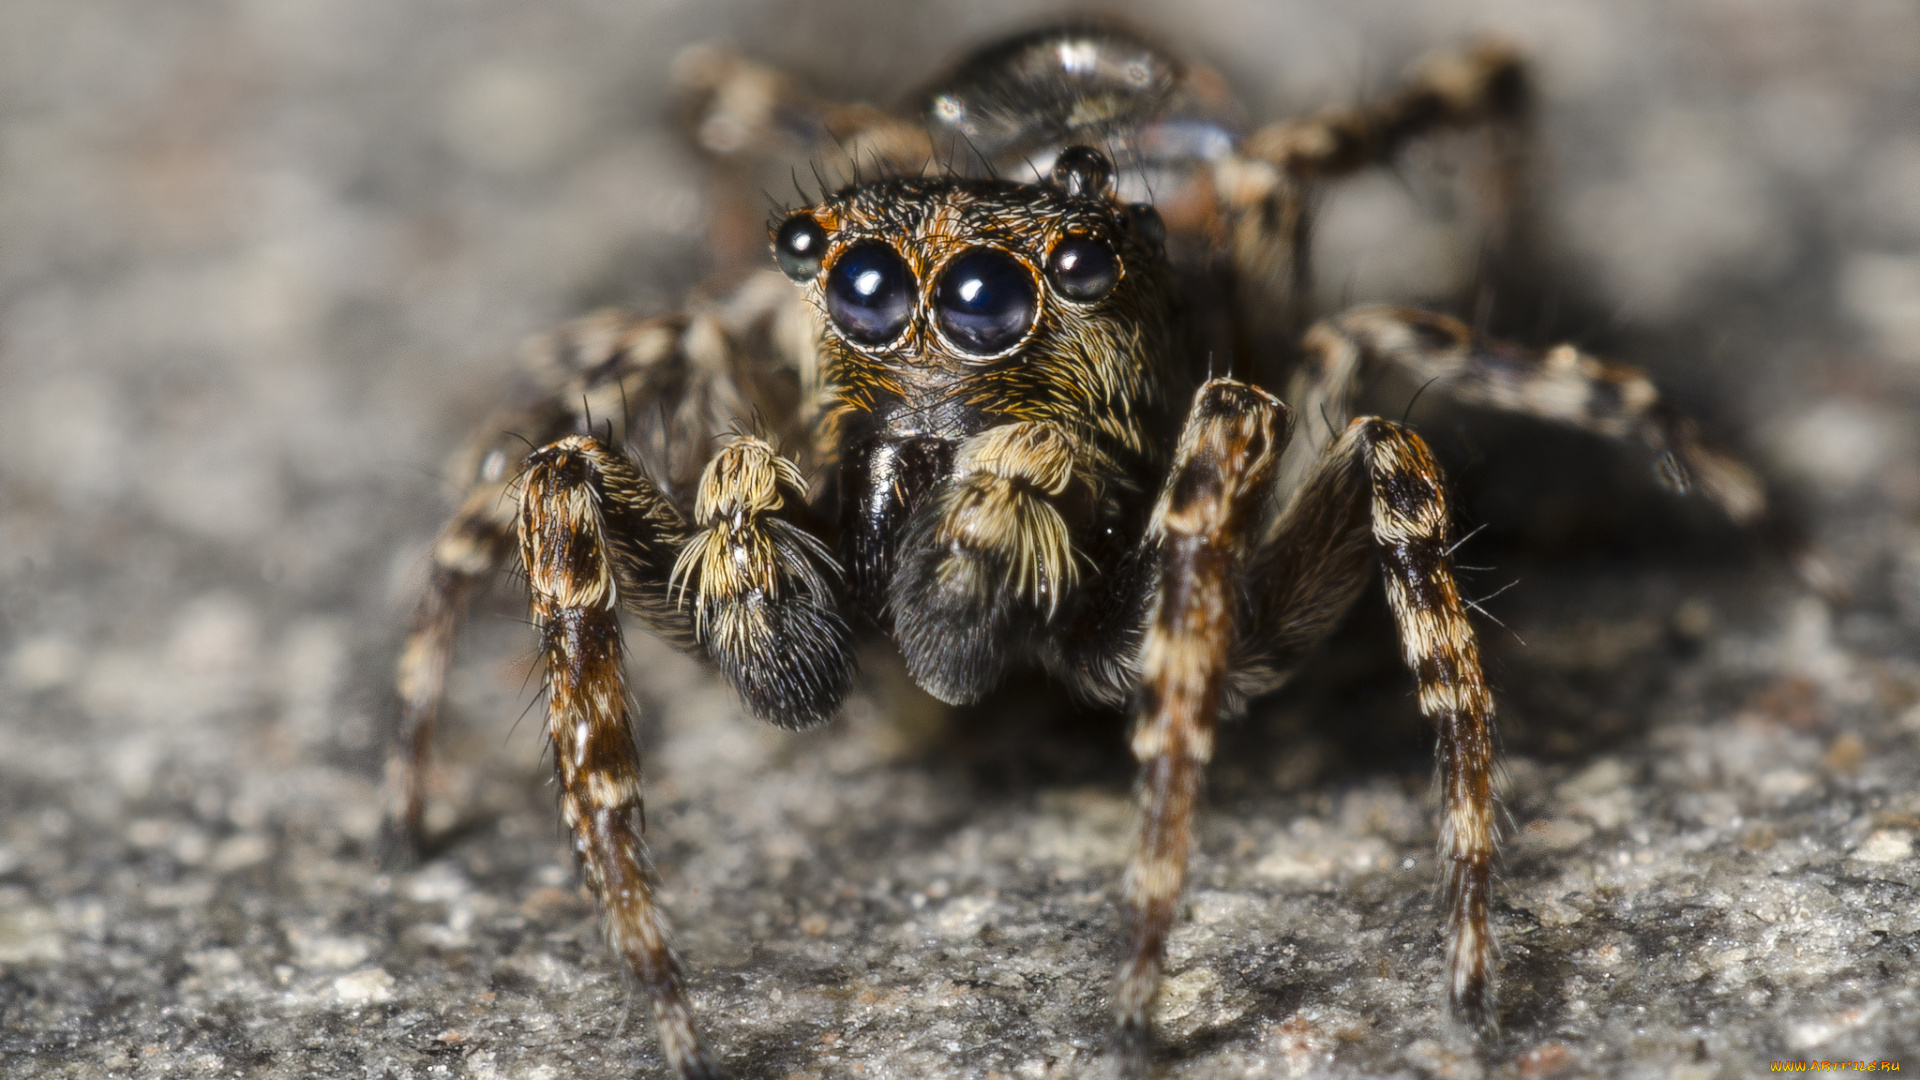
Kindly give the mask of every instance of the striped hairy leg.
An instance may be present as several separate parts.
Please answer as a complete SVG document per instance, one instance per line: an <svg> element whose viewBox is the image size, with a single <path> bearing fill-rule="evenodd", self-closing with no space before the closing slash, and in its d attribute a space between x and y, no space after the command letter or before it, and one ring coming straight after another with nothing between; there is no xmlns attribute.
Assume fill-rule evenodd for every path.
<svg viewBox="0 0 1920 1080"><path fill-rule="evenodd" d="M549 735L561 786L561 810L586 881L602 908L607 941L633 973L650 1002L664 1055L682 1077L717 1076L713 1060L697 1036L681 970L646 874L639 756L632 732L633 708L627 686L619 611L624 583L662 582L688 529L677 511L624 456L588 437L574 435L533 453L522 484L518 518L520 550L530 589L533 619L542 639Z"/></svg>
<svg viewBox="0 0 1920 1080"><path fill-rule="evenodd" d="M432 546L428 581L419 601L395 672L398 704L385 775L381 860L390 867L410 866L419 858L431 741L445 691L448 668L469 599L493 580L513 549L517 485L525 451L599 423L617 422L663 464L670 490L690 488L713 436L747 413L779 415L757 390L766 373L746 358L743 340L783 337L790 303L784 281L771 277L778 291L767 290L762 275L707 305L692 304L687 314L644 319L611 310L582 318L528 345L518 399L487 417L452 464L451 479L464 490L461 505ZM668 634L682 647L693 646L690 631Z"/></svg>
<svg viewBox="0 0 1920 1080"><path fill-rule="evenodd" d="M1541 351L1477 336L1458 319L1418 309L1383 305L1352 308L1314 325L1285 398L1305 414L1326 419L1301 431L1281 463L1281 483L1287 491L1297 486L1341 425L1350 419L1358 392L1393 369L1452 402L1521 415L1586 432L1652 458L1654 475L1668 490L1710 503L1735 526L1749 530L1790 565L1813 592L1834 598L1848 591L1830 561L1768 493L1761 477L1739 458L1706 441L1693 419L1666 401L1644 371L1561 344Z"/></svg>
<svg viewBox="0 0 1920 1080"><path fill-rule="evenodd" d="M646 876L639 756L632 734L633 708L627 688L619 611L633 611L647 628L672 640L697 640L754 712L785 727L808 727L836 711L851 679L851 651L829 582L834 564L818 542L790 519L803 492L796 467L758 439L738 436L709 463L701 478L691 524L623 452L589 436L566 436L529 457L518 508L520 552L532 596L532 617L542 636L548 731L562 788L561 807L587 882L601 906L608 942L634 973L652 1006L663 1054L683 1078L717 1077L717 1065L697 1037L679 964Z"/></svg>
<svg viewBox="0 0 1920 1080"><path fill-rule="evenodd" d="M1531 238L1526 190L1532 166L1532 87L1525 63L1511 46L1495 40L1468 51L1438 54L1416 68L1397 91L1364 105L1329 109L1262 127L1246 137L1236 151L1213 161L1211 193L1218 237L1225 242L1226 264L1240 298L1242 339L1233 343L1236 353L1255 365L1276 348L1284 352L1297 338L1310 316L1312 287L1311 230L1318 193L1325 183L1393 164L1415 142L1451 131L1482 131L1491 145L1478 195L1490 232L1481 239L1495 266L1526 255Z"/></svg>
<svg viewBox="0 0 1920 1080"><path fill-rule="evenodd" d="M1231 662L1238 633L1241 575L1270 492L1275 463L1288 433L1287 407L1261 389L1226 378L1204 384L1195 395L1166 485L1158 498L1144 542L1158 557L1158 578L1147 616L1131 746L1141 766L1139 831L1124 886L1130 928L1116 979L1113 1005L1124 1067L1143 1066L1166 945L1186 873L1192 819L1204 769L1212 754L1215 721L1230 697Z"/></svg>
<svg viewBox="0 0 1920 1080"><path fill-rule="evenodd" d="M1143 1068L1149 1020L1169 930L1184 879L1193 806L1211 750L1214 719L1230 700L1271 687L1338 623L1378 567L1419 692L1420 708L1438 727L1444 810L1441 840L1447 910L1448 997L1456 1013L1483 1031L1495 1030L1494 957L1488 910L1495 843L1493 705L1481 672L1477 645L1449 566L1449 515L1439 470L1416 435L1386 420L1358 419L1320 459L1265 539L1256 534L1275 489L1271 483L1285 433L1284 408L1257 389L1221 380L1204 387L1151 533L1162 564L1142 654L1134 749L1143 766L1141 833L1125 884L1132 924L1114 998L1124 1063Z"/></svg>
<svg viewBox="0 0 1920 1080"><path fill-rule="evenodd" d="M1378 567L1400 638L1405 662L1415 677L1420 710L1437 728L1442 806L1440 846L1446 914L1447 993L1454 1014L1484 1032L1496 1031L1494 942L1488 923L1492 865L1496 848L1494 707L1480 664L1478 645L1450 565L1451 525L1443 477L1424 443L1408 429L1384 419L1356 418L1315 461L1252 562L1247 581L1256 591L1247 648L1258 671L1281 672L1292 668L1334 628Z"/></svg>
<svg viewBox="0 0 1920 1080"><path fill-rule="evenodd" d="M1303 360L1289 387L1288 399L1306 414L1327 419L1303 431L1283 466L1283 484L1296 484L1346 420L1361 389L1392 368L1460 403L1514 413L1581 430L1650 454L1661 482L1677 492L1698 494L1739 526L1759 526L1769 514L1766 490L1756 475L1736 458L1704 442L1694 422L1663 401L1652 381L1637 368L1605 361L1563 343L1542 352L1476 337L1464 323L1446 316L1403 307L1381 305L1356 308L1317 323L1307 334Z"/></svg>

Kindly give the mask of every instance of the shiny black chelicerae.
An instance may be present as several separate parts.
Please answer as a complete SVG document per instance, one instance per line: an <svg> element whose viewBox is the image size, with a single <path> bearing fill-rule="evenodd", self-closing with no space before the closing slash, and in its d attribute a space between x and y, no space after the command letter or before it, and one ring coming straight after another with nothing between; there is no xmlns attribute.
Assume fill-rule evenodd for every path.
<svg viewBox="0 0 1920 1080"><path fill-rule="evenodd" d="M1394 160L1409 143L1455 127L1495 134L1485 189L1494 221L1507 221L1523 167L1529 100L1524 67L1497 44L1431 62L1384 100L1247 130L1219 78L1115 27L1074 23L983 48L923 94L913 116L816 100L768 70L714 49L691 53L679 67L700 145L742 176L801 159L819 170L822 191L771 223L772 267L734 273L665 318L601 312L561 329L533 350L532 392L488 419L457 467L468 496L433 548L433 573L398 668L399 718L389 770L388 858L418 850L428 745L467 596L509 563L526 575L545 668L545 710L569 833L615 949L648 995L665 1057L683 1078L721 1071L700 1036L648 877L623 635L636 626L709 661L759 717L793 729L829 720L854 685L853 649L864 635L890 638L917 684L946 703L978 700L1015 665L1039 666L1085 699L1129 711L1141 779L1139 824L1124 887L1128 930L1112 994L1121 1065L1139 1068L1185 873L1196 805L1219 719L1282 683L1376 577L1382 579L1420 708L1439 734L1445 1000L1481 1032L1498 1026L1490 907L1496 834L1493 702L1450 561L1454 543L1445 482L1420 437L1400 423L1353 413L1357 387L1392 371L1459 401L1571 426L1652 455L1663 478L1747 524L1768 512L1761 484L1738 462L1706 446L1641 373L1562 345L1541 352L1481 339L1453 318L1400 307L1361 307L1316 320L1309 308L1309 213L1317 186Z"/></svg>

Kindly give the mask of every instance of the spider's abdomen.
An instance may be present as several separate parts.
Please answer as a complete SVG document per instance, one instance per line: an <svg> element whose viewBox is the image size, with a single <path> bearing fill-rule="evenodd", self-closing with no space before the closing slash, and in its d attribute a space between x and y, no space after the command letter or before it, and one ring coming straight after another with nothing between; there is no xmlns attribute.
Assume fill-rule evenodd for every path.
<svg viewBox="0 0 1920 1080"><path fill-rule="evenodd" d="M1242 135L1237 107L1221 79L1209 69L1190 67L1149 41L1109 22L1082 21L1049 27L995 43L972 54L922 96L920 103L936 153L946 151L955 168L1008 176L1044 177L1062 151L1076 145L1095 147L1113 159L1120 198L1130 202L1154 202L1189 182L1197 167L1230 153Z"/></svg>

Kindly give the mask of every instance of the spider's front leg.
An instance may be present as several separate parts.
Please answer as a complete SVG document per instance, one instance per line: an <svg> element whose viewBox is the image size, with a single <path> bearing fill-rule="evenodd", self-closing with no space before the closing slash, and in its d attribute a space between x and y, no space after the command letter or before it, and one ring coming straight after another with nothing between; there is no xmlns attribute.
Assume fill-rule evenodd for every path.
<svg viewBox="0 0 1920 1080"><path fill-rule="evenodd" d="M385 778L386 815L379 849L387 866L408 866L417 858L422 835L428 755L454 646L470 595L490 582L513 550L518 504L512 493L526 445L540 446L618 416L663 468L670 491L690 490L704 463L711 437L750 409L761 415L780 415L762 386L783 361L756 366L741 341L769 337L779 353L795 311L785 281L775 273L770 292L763 276L692 306L687 314L644 319L609 310L577 320L529 346L519 398L489 416L460 456L453 477L466 490L461 506L431 548L431 570L395 673L398 702ZM692 622L642 612L652 630L688 650L695 647ZM625 595L629 608L665 606L664 577L649 590ZM783 362L805 371L808 344Z"/></svg>
<svg viewBox="0 0 1920 1080"><path fill-rule="evenodd" d="M1477 642L1451 569L1450 518L1442 475L1424 443L1410 430L1389 421L1365 416L1355 420L1315 462L1249 568L1253 605L1246 645L1272 671L1293 667L1334 628L1378 565L1401 640L1404 660L1416 679L1420 710L1437 726L1443 811L1440 844L1446 913L1447 995L1455 1014L1485 1033L1497 1029L1494 992L1494 944L1488 923L1492 865L1496 846L1494 705L1481 668Z"/></svg>
<svg viewBox="0 0 1920 1080"><path fill-rule="evenodd" d="M1215 721L1226 700L1238 622L1240 579L1267 502L1275 466L1290 425L1286 407L1258 387L1218 378L1200 387L1189 413L1171 473L1153 513L1145 543L1158 554L1158 576L1141 653L1132 748L1142 767L1140 832L1124 885L1131 927L1116 983L1114 1009L1124 1053L1137 1061L1144 1050L1167 941L1186 874L1192 815L1205 767L1212 754Z"/></svg>
<svg viewBox="0 0 1920 1080"><path fill-rule="evenodd" d="M588 884L602 908L607 939L635 975L650 1000L665 1057L684 1078L716 1076L715 1064L696 1034L682 974L645 873L640 762L634 741L619 610L623 582L664 581L669 566L661 559L687 531L678 513L624 456L588 437L574 436L542 448L529 457L519 508L519 542L531 593L533 617L542 637L549 734L562 789L561 811Z"/></svg>
<svg viewBox="0 0 1920 1080"><path fill-rule="evenodd" d="M738 436L710 462L701 479L692 525L624 454L589 436L570 436L540 449L528 459L518 513L520 550L532 597L533 619L542 636L549 733L562 788L561 807L587 882L602 908L608 941L631 969L650 998L664 1055L683 1078L717 1076L716 1064L697 1039L680 968L646 878L639 759L633 736L619 609L626 606L657 632L695 636L757 714L791 728L817 722L836 710L852 674L847 634L827 582L834 564L818 542L787 518L804 492L796 467L759 439ZM692 614L671 594L682 589L692 601Z"/></svg>
<svg viewBox="0 0 1920 1080"><path fill-rule="evenodd" d="M1495 1028L1493 946L1487 915L1495 840L1493 704L1481 673L1477 645L1449 563L1449 515L1439 470L1417 435L1376 417L1357 420L1319 460L1276 523L1260 532L1277 489L1272 481L1286 432L1285 409L1261 390L1220 379L1202 389L1148 540L1159 549L1160 573L1144 646L1133 749L1143 764L1143 823L1126 884L1133 927L1117 983L1115 1011L1123 1049L1136 1064L1142 1057L1167 938L1185 874L1192 808L1211 749L1213 722L1229 689L1253 692L1272 687L1272 673L1293 666L1338 623L1377 564L1383 570L1406 661L1418 683L1420 708L1439 730L1444 812L1441 841L1446 896L1448 996L1457 1013L1483 1031Z"/></svg>

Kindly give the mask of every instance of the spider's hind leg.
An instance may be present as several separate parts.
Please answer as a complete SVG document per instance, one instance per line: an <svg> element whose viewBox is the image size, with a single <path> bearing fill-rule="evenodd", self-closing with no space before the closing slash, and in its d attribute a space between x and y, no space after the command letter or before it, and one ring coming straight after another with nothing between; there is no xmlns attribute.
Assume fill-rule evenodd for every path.
<svg viewBox="0 0 1920 1080"><path fill-rule="evenodd" d="M1388 163L1412 141L1443 131L1490 124L1515 136L1497 163L1504 188L1494 193L1497 200L1518 195L1513 189L1524 175L1524 156L1518 152L1531 111L1532 91L1526 65L1514 47L1491 40L1465 52L1443 54L1428 60L1392 95L1358 107L1328 109L1303 118L1275 123L1250 134L1242 151L1246 157L1271 164L1288 175L1303 178L1332 178Z"/></svg>
<svg viewBox="0 0 1920 1080"><path fill-rule="evenodd" d="M1215 161L1212 178L1225 266L1233 280L1243 325L1234 346L1249 371L1273 356L1288 356L1312 315L1313 271L1310 249L1315 202L1327 183L1393 163L1414 143L1451 131L1482 133L1488 145L1475 195L1489 231L1480 239L1488 268L1499 274L1502 294L1528 279L1521 271L1537 236L1527 191L1534 172L1531 82L1525 62L1511 46L1492 40L1465 52L1442 54L1423 63L1393 94L1356 107L1329 109L1262 127L1248 136L1236 152Z"/></svg>
<svg viewBox="0 0 1920 1080"><path fill-rule="evenodd" d="M725 163L756 173L776 165L782 182L788 165L806 162L819 171L818 183L828 191L855 180L864 171L914 175L932 163L934 147L925 126L869 105L833 102L809 94L781 72L738 55L724 46L710 43L687 48L675 59L673 77L682 98L689 133L702 150Z"/></svg>
<svg viewBox="0 0 1920 1080"><path fill-rule="evenodd" d="M1598 359L1565 343L1541 352L1477 337L1459 320L1414 309L1383 305L1356 308L1319 323L1306 335L1306 356L1289 389L1289 400L1304 411L1342 423L1359 388L1391 367L1463 404L1511 412L1579 429L1650 453L1660 481L1674 491L1696 494L1718 508L1734 525L1757 526L1769 515L1766 491L1758 477L1738 459L1703 442L1693 421L1664 402L1651 380L1638 369ZM1312 463L1309 454L1332 438L1324 424L1310 431L1283 468L1283 481L1296 481Z"/></svg>

